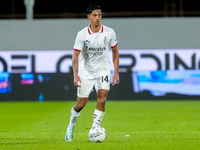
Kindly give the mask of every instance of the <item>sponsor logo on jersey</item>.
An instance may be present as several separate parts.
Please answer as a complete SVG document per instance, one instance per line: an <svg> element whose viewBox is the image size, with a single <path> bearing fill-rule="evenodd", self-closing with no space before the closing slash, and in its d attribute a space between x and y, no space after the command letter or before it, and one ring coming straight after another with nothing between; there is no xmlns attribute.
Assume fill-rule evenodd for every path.
<svg viewBox="0 0 200 150"><path fill-rule="evenodd" d="M88 55L98 56L103 55L103 51L107 50L106 49L105 47L97 47L99 48L94 47L90 47L89 49L88 47L86 48Z"/></svg>
<svg viewBox="0 0 200 150"><path fill-rule="evenodd" d="M97 47L92 47L88 48L87 46L86 50L89 51L99 52L100 51L105 51L107 49L105 47L101 47L95 48Z"/></svg>

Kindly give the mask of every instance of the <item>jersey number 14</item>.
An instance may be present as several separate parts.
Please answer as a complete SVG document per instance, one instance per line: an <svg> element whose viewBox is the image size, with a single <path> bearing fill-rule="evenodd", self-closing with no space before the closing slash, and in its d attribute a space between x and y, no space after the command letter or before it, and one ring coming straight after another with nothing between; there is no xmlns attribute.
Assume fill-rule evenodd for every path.
<svg viewBox="0 0 200 150"><path fill-rule="evenodd" d="M109 82L108 77L109 76L102 76L102 84L105 80L107 83Z"/></svg>

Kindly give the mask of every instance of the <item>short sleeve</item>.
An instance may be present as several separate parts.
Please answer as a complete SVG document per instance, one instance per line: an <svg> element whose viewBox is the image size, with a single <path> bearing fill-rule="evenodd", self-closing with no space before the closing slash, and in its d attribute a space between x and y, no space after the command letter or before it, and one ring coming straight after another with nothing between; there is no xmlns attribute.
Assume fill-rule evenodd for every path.
<svg viewBox="0 0 200 150"><path fill-rule="evenodd" d="M118 44L117 37L116 36L116 32L115 34L114 29L111 33L110 40L110 47L113 48L117 46Z"/></svg>
<svg viewBox="0 0 200 150"><path fill-rule="evenodd" d="M73 50L80 51L83 49L84 43L84 42L80 33L78 33L76 37L74 45Z"/></svg>

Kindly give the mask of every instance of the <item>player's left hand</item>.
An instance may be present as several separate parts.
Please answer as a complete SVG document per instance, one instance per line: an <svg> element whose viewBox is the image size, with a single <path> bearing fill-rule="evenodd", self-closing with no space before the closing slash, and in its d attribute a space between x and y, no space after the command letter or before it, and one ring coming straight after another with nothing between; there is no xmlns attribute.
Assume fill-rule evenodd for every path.
<svg viewBox="0 0 200 150"><path fill-rule="evenodd" d="M113 83L112 86L115 86L119 84L119 78L118 74L114 74L113 77L113 81L114 85Z"/></svg>

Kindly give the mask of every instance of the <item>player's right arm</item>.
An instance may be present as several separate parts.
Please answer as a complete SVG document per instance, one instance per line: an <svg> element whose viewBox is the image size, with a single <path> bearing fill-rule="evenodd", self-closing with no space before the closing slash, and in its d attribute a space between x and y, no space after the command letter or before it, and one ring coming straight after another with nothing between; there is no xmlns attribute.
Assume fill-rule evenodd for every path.
<svg viewBox="0 0 200 150"><path fill-rule="evenodd" d="M78 51L74 50L72 58L72 65L73 69L74 81L74 85L77 87L81 87L80 82L81 84L81 80L79 76L78 75L78 60L80 52L81 51Z"/></svg>

